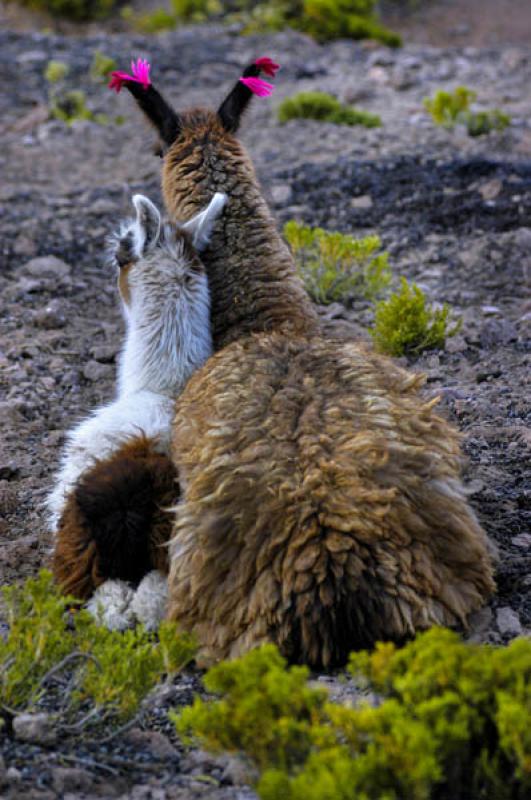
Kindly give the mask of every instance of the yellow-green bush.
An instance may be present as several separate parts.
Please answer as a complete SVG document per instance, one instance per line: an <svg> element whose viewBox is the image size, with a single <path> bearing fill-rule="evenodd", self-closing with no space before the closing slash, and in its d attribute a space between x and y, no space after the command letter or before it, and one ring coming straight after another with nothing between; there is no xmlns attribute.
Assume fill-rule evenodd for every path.
<svg viewBox="0 0 531 800"><path fill-rule="evenodd" d="M450 309L446 304L440 309L429 308L424 292L415 284L410 284L402 277L400 290L394 293L386 300L381 301L376 305L374 325L370 331L377 349L384 353L395 356L401 356L407 354L417 354L425 350L443 348L447 337L455 335L460 328L460 322L450 325Z"/></svg>
<svg viewBox="0 0 531 800"><path fill-rule="evenodd" d="M279 120L283 123L289 120L297 118L310 119L351 126L360 125L370 128L381 126L381 120L379 116L365 112L341 103L338 99L329 94L318 91L301 92L286 99L279 105L278 114Z"/></svg>
<svg viewBox="0 0 531 800"><path fill-rule="evenodd" d="M107 82L110 78L111 72L117 69L117 64L115 60L98 50L94 51L90 71L90 75L93 80L97 82Z"/></svg>
<svg viewBox="0 0 531 800"><path fill-rule="evenodd" d="M77 656L64 666L76 673L68 706L72 710L86 703L117 719L126 719L135 713L142 699L164 675L172 675L184 667L194 656L195 645L190 636L178 633L173 623L163 622L157 636L147 632L140 626L122 633L101 628L87 612L81 610L71 614L68 609L78 601L61 595L55 587L50 573L42 571L38 578L29 579L24 585L3 588L9 631L6 640L0 639L0 705L15 710L31 708L47 690L45 677L69 656Z"/></svg>
<svg viewBox="0 0 531 800"><path fill-rule="evenodd" d="M221 697L213 701L199 700L173 717L179 733L213 750L243 753L261 772L256 789L263 800L460 800L480 799L525 800L531 790L531 738L528 722L531 717L531 640L517 639L506 648L464 644L452 631L432 629L401 649L391 644L379 644L373 653L352 654L349 669L356 681L372 690L379 698L376 706L360 702L355 708L327 702L322 690L307 686L305 668L289 668L273 646L265 646L238 660L216 666L205 677L206 688Z"/></svg>
<svg viewBox="0 0 531 800"><path fill-rule="evenodd" d="M433 98L425 98L424 105L436 124L451 129L457 124L464 124L470 136L476 136L486 134L493 130L502 131L510 124L510 117L506 114L497 109L487 111L475 112L471 110L470 105L477 97L475 91L463 86L459 86L452 93L444 91L437 91Z"/></svg>
<svg viewBox="0 0 531 800"><path fill-rule="evenodd" d="M8 2L15 2L32 10L46 12L54 16L66 18L77 22L102 19L108 16L118 4L118 0L8 0Z"/></svg>
<svg viewBox="0 0 531 800"><path fill-rule="evenodd" d="M266 0L256 3L251 0L240 0L239 7L249 13L248 32L262 32L266 30L281 30L288 27L303 31L320 41L325 41L340 38L364 39L370 38L391 46L398 46L402 43L399 35L382 26L378 20L375 0Z"/></svg>
<svg viewBox="0 0 531 800"><path fill-rule="evenodd" d="M146 33L155 33L174 28L180 23L201 23L212 17L219 17L223 11L221 0L169 0L169 6L161 6L148 13L136 14L129 8L124 9L122 16L133 25L136 29Z"/></svg>
<svg viewBox="0 0 531 800"><path fill-rule="evenodd" d="M379 237L373 235L358 240L351 236L302 225L293 220L284 225L284 235L295 257L298 271L311 297L317 302L326 304L339 300L345 300L355 295L360 295L368 299L373 299L382 293L392 280L387 253L379 252L381 245Z"/></svg>

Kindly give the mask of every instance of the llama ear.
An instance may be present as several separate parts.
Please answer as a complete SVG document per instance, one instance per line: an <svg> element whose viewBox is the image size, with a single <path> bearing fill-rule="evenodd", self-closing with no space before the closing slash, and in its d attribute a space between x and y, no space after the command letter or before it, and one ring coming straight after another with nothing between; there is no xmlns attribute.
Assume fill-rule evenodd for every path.
<svg viewBox="0 0 531 800"><path fill-rule="evenodd" d="M146 251L157 243L159 237L161 225L161 216L156 206L146 197L139 194L133 195L133 201L136 211L136 219L133 224L132 228L134 247L134 252L137 258L140 258Z"/></svg>
<svg viewBox="0 0 531 800"><path fill-rule="evenodd" d="M236 133L239 126L241 117L254 93L239 79L219 108L217 113L226 131L232 133ZM247 67L243 72L242 78L254 77L258 77L260 73L260 65L252 64Z"/></svg>
<svg viewBox="0 0 531 800"><path fill-rule="evenodd" d="M181 122L179 116L171 107L154 86L150 84L146 89L139 83L127 80L122 83L130 92L143 112L156 129L164 145L169 146L175 141L181 129Z"/></svg>
<svg viewBox="0 0 531 800"><path fill-rule="evenodd" d="M223 193L215 193L208 206L183 225L182 229L188 232L192 237L193 246L199 251L207 247L216 221L228 200L228 196Z"/></svg>

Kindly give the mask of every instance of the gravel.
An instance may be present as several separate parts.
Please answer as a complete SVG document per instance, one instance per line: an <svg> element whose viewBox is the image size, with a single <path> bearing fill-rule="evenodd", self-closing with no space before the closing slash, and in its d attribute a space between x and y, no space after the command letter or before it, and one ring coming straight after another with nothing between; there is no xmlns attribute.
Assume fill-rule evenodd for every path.
<svg viewBox="0 0 531 800"><path fill-rule="evenodd" d="M0 524L0 582L21 580L49 562L51 539L45 528L43 502L57 465L65 432L95 405L112 398L116 354L123 331L115 287L103 259L105 237L130 210L130 196L139 190L160 203L159 162L152 154L153 135L125 92L117 97L87 77L94 50L116 58L122 68L136 54L151 58L155 82L178 107L219 103L246 61L268 52L282 64L273 100L255 100L241 131L279 224L291 218L359 235L379 233L396 274L415 280L433 301L448 302L463 320L461 332L444 349L405 364L427 375L427 394L441 396L441 410L461 429L470 500L498 551L498 594L472 621L471 640L501 644L531 629L531 565L529 453L531 445L528 379L531 305L526 298L531 242L531 52L524 47L446 48L407 46L398 51L342 41L321 46L294 32L245 38L207 26L183 29L154 38L126 34L71 37L33 33L0 32L0 64L4 91L0 99L2 143L0 313ZM188 703L202 690L198 672L191 670L149 698L136 728L108 743L62 734L54 745L20 740L20 717L0 733L0 782L5 798L111 797L162 800L199 798L252 800L246 769L226 758L215 759L196 750L185 753L167 718L167 709ZM504 133L472 139L462 130L436 129L422 108L422 98L462 83L477 90L479 108L501 107L511 115L512 124ZM381 129L347 128L307 121L276 122L275 108L283 97L307 89L330 91L383 118ZM47 86L42 73L51 58L68 62L71 86L83 89L94 112L125 116L126 124L102 126L84 120L69 127L46 118ZM320 309L331 332L366 339L372 313L364 301ZM318 676L329 682L335 700L350 699L353 689L338 676Z"/></svg>

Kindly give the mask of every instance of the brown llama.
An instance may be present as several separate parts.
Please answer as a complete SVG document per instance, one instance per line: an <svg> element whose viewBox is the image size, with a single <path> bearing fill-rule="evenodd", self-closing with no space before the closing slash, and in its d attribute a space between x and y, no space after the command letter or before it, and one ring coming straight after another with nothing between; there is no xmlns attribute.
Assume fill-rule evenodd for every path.
<svg viewBox="0 0 531 800"><path fill-rule="evenodd" d="M164 155L162 181L165 204L174 219L187 219L216 191L230 196L223 222L204 256L211 294L215 355L193 375L176 403L172 455L181 486L170 550L169 617L198 636L204 661L235 656L265 641L275 642L289 659L323 667L343 663L349 651L385 639L399 641L433 624L465 624L468 613L480 607L494 588L487 539L465 497L460 477L459 434L418 393L423 379L356 344L323 339L315 315L260 192L250 160L235 136L241 114L253 93L240 80L218 110L173 111L153 87L124 82L160 134ZM260 67L252 64L243 76L258 75Z"/></svg>

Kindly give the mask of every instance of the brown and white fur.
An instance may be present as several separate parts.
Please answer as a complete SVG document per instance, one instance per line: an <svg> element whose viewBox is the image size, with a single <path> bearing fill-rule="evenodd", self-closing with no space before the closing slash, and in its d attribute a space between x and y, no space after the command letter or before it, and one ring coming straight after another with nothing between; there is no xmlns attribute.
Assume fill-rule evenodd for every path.
<svg viewBox="0 0 531 800"><path fill-rule="evenodd" d="M358 345L323 339L314 312L259 189L249 157L234 135L251 94L239 81L217 112L202 109L176 114L153 87L125 84L160 133L164 151L162 183L166 206L174 219L191 218L213 192L226 192L231 198L221 227L204 256L211 292L214 347L218 352L194 374L177 401L171 457L178 472L182 495L175 511L169 582L169 617L197 635L205 661L235 656L265 641L274 641L290 659L325 666L343 663L351 649L373 645L379 638L399 641L433 624L464 624L469 613L482 605L494 588L487 539L467 501L460 477L459 435L418 393L422 380Z"/></svg>
<svg viewBox="0 0 531 800"><path fill-rule="evenodd" d="M212 351L209 290L205 271L196 251L204 249L226 201L226 195L216 193L206 207L180 228L162 222L157 208L145 197L137 194L133 199L137 217L123 224L110 245L111 260L118 269L118 283L127 330L119 362L116 400L97 409L69 433L55 487L49 497L50 523L57 536L55 559L56 575L65 589L80 596L87 595L76 586L79 549L86 553L93 549L76 535L68 513L68 500L72 494L78 495L79 506L98 528L99 555L92 559L96 582L108 576L137 582L152 566L164 566L165 553L150 559L143 530L147 518L158 514L162 525L164 517L147 496L141 512L129 521L128 540L125 544L113 529L113 509L129 495L136 494L139 499L146 493L144 472L138 472L139 454L150 457L155 465L164 500L173 503L178 495L174 469L168 459L175 400L192 373L206 361ZM94 475L104 488L109 476L104 474L105 461L119 453L128 462L121 465L121 474L111 473L117 495L113 505L94 485ZM159 533L158 549L168 536ZM92 480L92 489L87 484L87 477Z"/></svg>

